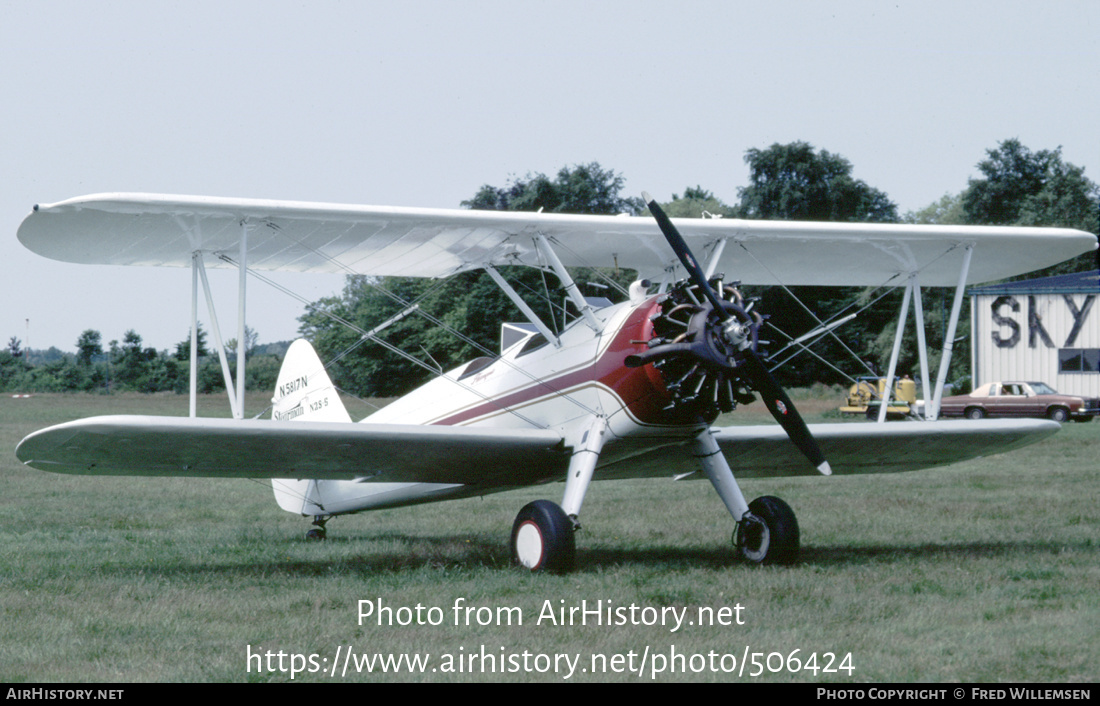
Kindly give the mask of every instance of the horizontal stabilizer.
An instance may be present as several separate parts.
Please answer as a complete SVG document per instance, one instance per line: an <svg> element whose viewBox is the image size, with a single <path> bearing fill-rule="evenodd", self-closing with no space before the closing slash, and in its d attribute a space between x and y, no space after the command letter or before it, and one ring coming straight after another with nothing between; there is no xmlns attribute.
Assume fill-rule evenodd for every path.
<svg viewBox="0 0 1100 706"><path fill-rule="evenodd" d="M283 423L275 421L143 416L101 416L70 422L41 430L23 439L15 453L23 463L40 470L87 475L289 478L345 480L359 479L371 482L418 482L500 486L525 485L563 476L570 458L558 433L542 430L497 429L487 430L464 427L318 422Z"/></svg>

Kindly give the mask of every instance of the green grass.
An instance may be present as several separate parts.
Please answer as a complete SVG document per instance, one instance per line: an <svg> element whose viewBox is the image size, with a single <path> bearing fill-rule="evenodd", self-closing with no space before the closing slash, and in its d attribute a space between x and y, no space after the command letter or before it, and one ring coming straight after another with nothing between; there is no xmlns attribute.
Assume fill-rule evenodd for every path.
<svg viewBox="0 0 1100 706"><path fill-rule="evenodd" d="M818 672L723 674L720 670L657 675L657 680L764 681L983 681L1096 682L1100 674L1100 563L1097 453L1100 424L1069 424L1054 438L1016 453L924 472L874 477L769 479L743 481L745 495L779 494L798 512L804 547L802 561L789 568L752 568L733 562L728 544L732 521L707 483L656 481L596 483L586 497L576 572L563 576L532 575L509 566L507 537L514 515L529 499L561 499L562 485L333 519L324 544L304 541L308 520L279 511L267 483L187 479L98 479L45 473L22 467L11 452L21 437L47 424L102 413L187 414L185 397L40 395L27 399L0 398L0 472L5 490L0 506L0 681L288 681L290 672L248 671L247 649L334 657L338 645L362 653L430 653L437 669L443 656L485 651L491 655L579 654L581 669L591 666L592 655L656 655L733 655L778 653L805 661L816 652ZM602 601L625 607L689 609L742 606L743 625L685 625L676 634L661 626L536 625L542 606ZM297 674L294 681L465 680L563 681L560 673L410 673L407 669L394 674ZM373 600L391 608L438 607L442 626L357 624L359 600ZM524 625L453 625L456 598L475 608L521 608ZM838 401L807 395L794 398L811 422L826 417ZM570 680L651 681L651 671L635 674L578 672ZM850 656L854 672L822 673L826 652ZM221 398L203 399L203 414L229 414ZM762 421L759 410L746 409L741 421ZM259 396L248 407L255 414L265 405Z"/></svg>

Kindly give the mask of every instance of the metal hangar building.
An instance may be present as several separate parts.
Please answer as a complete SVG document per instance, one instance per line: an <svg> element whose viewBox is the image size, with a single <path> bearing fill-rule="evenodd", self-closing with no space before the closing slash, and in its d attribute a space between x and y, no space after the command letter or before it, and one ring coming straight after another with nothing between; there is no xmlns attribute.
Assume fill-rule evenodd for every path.
<svg viewBox="0 0 1100 706"><path fill-rule="evenodd" d="M971 298L971 347L973 387L995 381L1043 381L1064 394L1100 397L1100 312L1096 302L1100 289L1100 278L1096 270L1085 272L971 288L968 293Z"/></svg>

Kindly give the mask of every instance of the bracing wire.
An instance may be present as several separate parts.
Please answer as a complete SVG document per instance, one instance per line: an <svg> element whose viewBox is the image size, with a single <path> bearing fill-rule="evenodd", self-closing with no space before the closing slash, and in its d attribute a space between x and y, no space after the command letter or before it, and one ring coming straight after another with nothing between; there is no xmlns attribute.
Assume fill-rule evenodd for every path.
<svg viewBox="0 0 1100 706"><path fill-rule="evenodd" d="M321 315L360 334L360 338L347 350L336 357L343 357L355 346L366 340L370 340L393 353L438 376L439 370L384 340L367 330L345 319L330 312L319 309L314 310ZM546 425L541 424L498 402L489 396L476 390L458 380L446 378L466 390L499 408L516 416L523 421L536 427L546 429ZM273 286L288 295L308 305L310 302L303 297L250 269L249 273L265 283ZM233 261L223 256L228 263Z"/></svg>
<svg viewBox="0 0 1100 706"><path fill-rule="evenodd" d="M435 326L448 333L485 355L495 357L496 353L463 333L422 309L418 309L416 313ZM553 387L546 381L538 377L511 361L501 359L500 362L556 395L571 402L590 415L597 412L573 397ZM441 279L428 290L422 293L412 302L386 289L370 277L365 277L365 284L404 307L411 307L413 303L420 302L437 288L442 286L445 280ZM301 241L293 240L296 244L311 251L349 275L362 276L351 268L338 260ZM249 268L248 271L256 277L309 306L311 303L283 286L277 284ZM412 356L393 348L393 352L434 373L438 371ZM354 325L319 309L313 310L355 330ZM228 263L236 265L236 261L222 253L219 258ZM380 339L371 338L387 347ZM468 386L455 381L468 390ZM555 305L550 301L551 309Z"/></svg>
<svg viewBox="0 0 1100 706"><path fill-rule="evenodd" d="M750 251L743 242L738 242L739 246L761 267L770 274L779 286L820 326L824 327L843 316L856 305L856 301L836 312L824 322L783 283L778 276ZM858 355L836 334L835 330L830 329L821 333L831 337L855 360L870 374L875 374L872 368ZM769 323L769 327L785 336L791 343L784 347L784 351L792 345L799 345L803 351L809 352L828 366L851 381L852 377L844 373L802 344L795 344L793 338ZM960 245L955 244L910 274L917 274L949 254ZM865 311L889 294L888 290L866 303L856 311L856 315ZM890 283L903 275L899 272L871 290L871 294L890 287ZM788 362L799 354L796 352L772 368L773 370Z"/></svg>

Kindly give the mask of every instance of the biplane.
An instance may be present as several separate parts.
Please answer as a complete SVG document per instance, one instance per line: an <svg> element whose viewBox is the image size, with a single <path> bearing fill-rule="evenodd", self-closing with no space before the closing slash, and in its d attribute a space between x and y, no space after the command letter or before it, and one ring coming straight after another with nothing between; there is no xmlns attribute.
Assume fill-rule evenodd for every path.
<svg viewBox="0 0 1100 706"><path fill-rule="evenodd" d="M197 340L199 290L204 292L234 418L199 418L195 410L196 357L192 351L190 417L100 416L53 426L23 438L15 453L26 464L39 470L94 475L270 478L279 507L314 520L309 535L323 539L327 520L340 514L465 497L563 480L561 503L537 500L519 510L510 535L514 561L533 570L571 570L582 505L592 481L631 478L708 479L732 517L734 552L753 563L790 562L800 550L800 527L788 503L769 495L747 502L735 478L904 472L1010 450L1045 438L1060 428L1051 420L945 421L936 420L965 286L1049 266L1096 248L1094 235L1067 229L748 221L729 219L671 219L647 196L652 218L382 207L146 194L100 194L34 207L17 232L22 244L42 256L72 263L192 268L192 346ZM357 423L352 421L320 358L306 340L295 341L282 362L270 419L243 419L245 356L239 345L234 386L205 272L210 266L238 269L238 341L244 341L247 275L284 271L437 278L478 269L493 280L528 320L504 325L501 347L452 370L439 370L429 382ZM922 378L931 382L920 301L921 287L953 287L955 298L936 381L919 422L806 424L771 372L761 345L762 313L740 292L742 284L893 286L905 288L889 376L892 380L911 301L919 340ZM500 272L507 267L535 267L557 277L576 317L565 327L548 326ZM576 266L629 268L640 273L619 304L584 297L569 273ZM715 417L760 397L779 424L716 428ZM383 344L384 322L361 337ZM408 302L398 317L420 315L415 303Z"/></svg>

